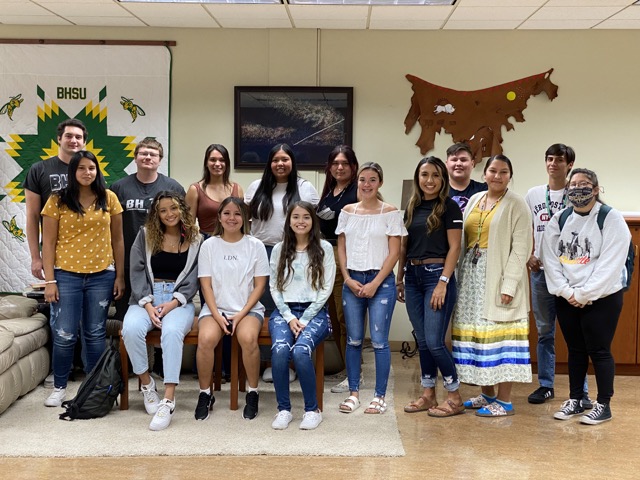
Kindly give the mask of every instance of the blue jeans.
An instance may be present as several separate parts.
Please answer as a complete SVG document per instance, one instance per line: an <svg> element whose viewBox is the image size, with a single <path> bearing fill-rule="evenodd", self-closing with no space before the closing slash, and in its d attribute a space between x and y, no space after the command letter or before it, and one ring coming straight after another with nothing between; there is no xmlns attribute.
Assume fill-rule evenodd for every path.
<svg viewBox="0 0 640 480"><path fill-rule="evenodd" d="M538 371L538 380L541 387L554 388L555 366L555 344L556 312L555 301L556 297L548 292L544 271L530 272L530 279L532 302L532 308L538 333L537 353Z"/></svg>
<svg viewBox="0 0 640 480"><path fill-rule="evenodd" d="M272 341L271 358L273 379L279 411L291 411L289 384L289 361L293 360L303 394L305 405L305 412L318 410L316 390L316 376L311 354L316 348L329 334L329 323L326 305L318 313L305 327L296 338L277 308L273 312L269 320L269 329ZM309 305L308 303L288 303L292 313L299 319Z"/></svg>
<svg viewBox="0 0 640 480"><path fill-rule="evenodd" d="M346 365L349 387L350 391L358 391L360 377L362 344L364 337L365 316L368 309L369 315L369 324L372 346L374 350L376 373L375 397L385 397L391 361L390 349L388 341L389 331L396 300L395 277L392 271L383 281L372 298L361 298L356 296L346 284L343 287L343 306L347 330ZM370 270L362 272L349 270L350 277L364 285L372 281L380 270Z"/></svg>
<svg viewBox="0 0 640 480"><path fill-rule="evenodd" d="M445 337L457 296L457 288L454 274L448 283L444 304L440 310L433 310L430 303L433 292L438 283L444 267L443 263L437 264L415 265L407 263L405 270L405 299L407 312L416 336L419 352L421 371L421 384L423 388L434 388L437 380L437 369L439 368L443 376L444 386L447 391L455 391L459 389L459 382L453 357L451 353L445 344Z"/></svg>
<svg viewBox="0 0 640 480"><path fill-rule="evenodd" d="M114 270L104 270L100 272L91 274L82 274L56 269L54 273L59 293L59 300L51 304L50 324L53 338L53 359L54 387L59 388L66 388L68 377L73 360L75 345L77 341L79 332L83 337L86 350L86 371L91 372L105 348L106 328L106 323L109 307L113 298L114 283L116 274Z"/></svg>
<svg viewBox="0 0 640 480"><path fill-rule="evenodd" d="M195 313L194 303L188 303L172 310L162 319L161 340L164 380L164 384L178 384L181 367L184 337L192 329ZM145 337L154 327L145 308L136 304L129 307L124 318L122 333L124 342L135 374L139 375L149 371L148 358ZM153 305L157 306L173 299L174 282L154 282L154 298Z"/></svg>
<svg viewBox="0 0 640 480"><path fill-rule="evenodd" d="M530 273L530 277L532 308L538 334L537 352L538 374L538 379L540 386L548 388L554 388L556 354L555 353L556 307L556 296L548 292L544 270ZM583 389L585 395L588 394L587 378L585 378Z"/></svg>

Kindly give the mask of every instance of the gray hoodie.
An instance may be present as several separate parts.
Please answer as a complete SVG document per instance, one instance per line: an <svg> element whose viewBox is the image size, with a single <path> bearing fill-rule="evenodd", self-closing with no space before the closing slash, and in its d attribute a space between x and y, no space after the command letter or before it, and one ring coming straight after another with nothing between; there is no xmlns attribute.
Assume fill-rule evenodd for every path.
<svg viewBox="0 0 640 480"><path fill-rule="evenodd" d="M576 301L582 304L586 304L607 296L622 289L623 272L631 236L629 229L623 217L617 210L611 209L605 218L602 232L597 223L597 216L602 204L597 202L588 214L584 215L572 212L567 219L561 231L559 225L560 212L556 213L546 227L542 247L542 258L547 286L550 293L568 299L573 295Z"/></svg>
<svg viewBox="0 0 640 480"><path fill-rule="evenodd" d="M137 304L142 307L154 300L153 291L154 276L151 266L151 253L146 244L146 230L143 226L139 231L131 249L130 260L130 273L132 292L129 302L130 306ZM198 235L196 241L192 242L188 250L188 255L185 267L176 280L173 296L183 306L192 300L198 289L198 272L197 263L200 246L202 242L202 236Z"/></svg>

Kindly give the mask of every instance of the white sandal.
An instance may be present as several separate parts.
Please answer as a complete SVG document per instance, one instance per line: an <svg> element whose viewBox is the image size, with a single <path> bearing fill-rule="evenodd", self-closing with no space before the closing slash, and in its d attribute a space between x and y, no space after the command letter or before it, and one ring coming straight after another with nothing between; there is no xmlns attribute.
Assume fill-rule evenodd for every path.
<svg viewBox="0 0 640 480"><path fill-rule="evenodd" d="M351 413L361 406L358 397L350 396L342 402L339 407L340 412L345 413Z"/></svg>
<svg viewBox="0 0 640 480"><path fill-rule="evenodd" d="M383 398L378 397L374 397L367 408L364 413L367 414L382 414L386 412L387 408L387 404ZM376 410L372 412L367 410Z"/></svg>

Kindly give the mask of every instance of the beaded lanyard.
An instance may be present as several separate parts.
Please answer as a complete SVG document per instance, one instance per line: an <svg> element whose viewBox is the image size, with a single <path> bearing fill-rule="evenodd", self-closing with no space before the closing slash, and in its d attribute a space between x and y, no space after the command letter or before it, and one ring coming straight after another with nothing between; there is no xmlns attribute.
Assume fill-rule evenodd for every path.
<svg viewBox="0 0 640 480"><path fill-rule="evenodd" d="M478 222L478 228L477 239L475 244L473 248L473 255L472 264L476 265L481 255L479 248L479 244L483 226L486 220L493 210L498 204L502 199L506 193L508 188L492 205L484 218L483 219L483 214L484 210L480 210L480 218ZM487 195L486 193L481 201L484 201L486 206ZM479 201L478 205L480 205Z"/></svg>
<svg viewBox="0 0 640 480"><path fill-rule="evenodd" d="M550 188L547 184L546 191L545 204L547 211L549 215L549 221L553 216L553 214L567 206L568 195L568 191L567 186L565 186L563 195L562 200L562 206L555 212L551 211Z"/></svg>

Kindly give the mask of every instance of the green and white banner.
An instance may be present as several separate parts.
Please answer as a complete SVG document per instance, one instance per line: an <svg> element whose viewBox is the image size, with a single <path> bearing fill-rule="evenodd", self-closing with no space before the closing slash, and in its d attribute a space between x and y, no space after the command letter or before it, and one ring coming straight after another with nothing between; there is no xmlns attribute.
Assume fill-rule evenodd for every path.
<svg viewBox="0 0 640 480"><path fill-rule="evenodd" d="M169 159L169 122L171 58L169 48L161 46L61 45L0 44L0 219L3 226L0 230L0 292L19 292L35 280L30 273L30 259L26 236L26 209L23 182L31 165L57 154L56 126L66 118L76 118L84 122L90 134L85 148L96 155L108 185L134 171L133 153L136 143L146 136L153 136L164 145L164 158ZM161 163L161 169L166 175L168 165L167 161Z"/></svg>

